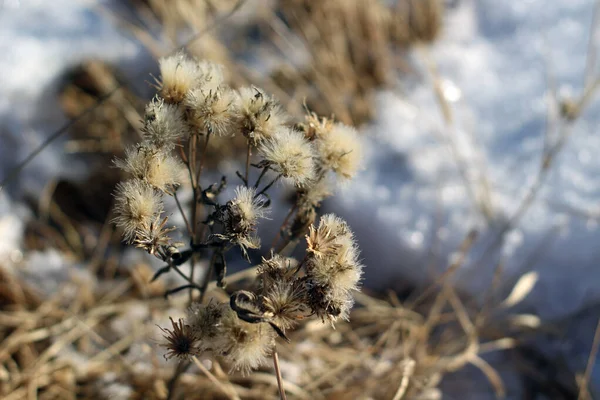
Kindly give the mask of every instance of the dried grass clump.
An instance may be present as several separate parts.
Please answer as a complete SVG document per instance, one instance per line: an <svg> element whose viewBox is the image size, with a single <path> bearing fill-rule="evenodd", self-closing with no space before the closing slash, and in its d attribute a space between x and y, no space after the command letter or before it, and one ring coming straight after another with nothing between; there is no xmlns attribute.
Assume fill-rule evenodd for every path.
<svg viewBox="0 0 600 400"><path fill-rule="evenodd" d="M379 0L280 0L271 2L242 2L244 20L236 20L231 30L211 32L187 47L192 54L217 61L233 72L232 77L237 84L254 82L279 95L294 114L300 114L303 101L320 115L333 115L346 124L358 125L372 117L373 90L393 84L397 78L411 70L402 59L402 52L415 45L433 42L439 37L443 23L444 5L442 0L399 0L391 3ZM177 43L178 35L190 29L201 32L213 17L238 5L235 1L213 3L200 0L152 0L142 3L140 14L146 20L149 8L157 18L166 39L173 44ZM257 52L268 57L274 67L268 76L261 76L249 66L232 62L236 55L249 48L257 48ZM162 45L133 24L131 28L156 55ZM257 34L261 41L256 43Z"/></svg>

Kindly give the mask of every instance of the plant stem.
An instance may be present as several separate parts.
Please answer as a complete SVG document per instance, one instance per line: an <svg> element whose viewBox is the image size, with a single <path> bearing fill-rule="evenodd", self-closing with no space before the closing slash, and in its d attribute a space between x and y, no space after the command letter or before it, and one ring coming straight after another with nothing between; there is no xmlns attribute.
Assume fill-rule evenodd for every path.
<svg viewBox="0 0 600 400"><path fill-rule="evenodd" d="M208 285L210 281L214 268L214 264L216 260L217 255L217 251L215 250L214 249L211 258L210 263L204 277L200 292L200 296L198 300L201 303L203 300L207 291Z"/></svg>
<svg viewBox="0 0 600 400"><path fill-rule="evenodd" d="M290 210L286 216L279 229L271 245L271 249L274 249L281 236L282 232L287 225L288 222L291 217L298 206L296 202L290 209Z"/></svg>
<svg viewBox="0 0 600 400"><path fill-rule="evenodd" d="M277 382L281 400L287 400L287 399L283 385L283 381L280 368L278 354L275 347L274 351L273 349L272 357L275 371L277 380Z"/></svg>
<svg viewBox="0 0 600 400"><path fill-rule="evenodd" d="M248 184L249 180L250 159L251 157L251 144L249 140L248 139L247 145L248 143L246 156L245 175L245 179L246 185Z"/></svg>
<svg viewBox="0 0 600 400"><path fill-rule="evenodd" d="M278 175L268 184L259 192L255 194L254 198L258 198L259 196L263 194L274 184L282 177L281 173L280 175Z"/></svg>
<svg viewBox="0 0 600 400"><path fill-rule="evenodd" d="M193 233L192 229L183 209L178 198L176 193L174 193L173 196L176 202L179 211L183 219L187 229L190 236L191 237Z"/></svg>
<svg viewBox="0 0 600 400"><path fill-rule="evenodd" d="M240 400L240 398L237 394L233 385L228 388L220 381L200 362L196 356L192 356L192 359L195 364L207 377L212 383L216 386L225 394L226 394L229 399L236 400Z"/></svg>

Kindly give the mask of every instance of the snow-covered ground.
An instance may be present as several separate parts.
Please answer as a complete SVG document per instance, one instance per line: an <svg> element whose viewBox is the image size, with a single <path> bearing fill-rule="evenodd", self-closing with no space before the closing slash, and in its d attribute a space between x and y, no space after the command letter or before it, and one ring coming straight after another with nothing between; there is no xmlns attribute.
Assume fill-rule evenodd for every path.
<svg viewBox="0 0 600 400"><path fill-rule="evenodd" d="M548 319L560 318L600 302L600 245L600 232L597 219L600 215L600 167L599 102L593 101L571 128L571 134L536 201L507 235L500 249L478 263L479 255L515 211L533 184L539 168L548 118L557 115L550 89L555 86L558 97L578 96L583 89L588 41L594 10L594 0L461 0L449 11L442 39L431 48L415 50L410 58L423 74L421 79L378 94L377 117L367 128L367 161L364 172L327 206L345 216L357 232L367 267L367 283L375 285L403 279L422 281L446 267L469 230L478 229L479 237L470 256L458 276L461 286L476 295L488 288L495 264L502 259L507 292L520 275L531 270L539 272L539 281L522 306ZM0 0L0 178L64 121L55 100L58 79L65 69L81 60L96 57L111 61L132 61L141 49L94 9L94 1ZM54 175L71 176L84 169L68 167L59 141L46 150L20 175L18 189L36 192ZM16 255L24 214L4 192L0 197L0 255ZM452 124L445 120L433 90L430 61L438 66L441 90L452 112ZM581 341L589 344L592 332ZM549 136L551 142L557 138L553 130Z"/></svg>
<svg viewBox="0 0 600 400"><path fill-rule="evenodd" d="M469 230L478 229L480 237L459 278L464 287L476 292L488 284L498 257L503 257L506 278L516 277L532 269L539 272L540 279L529 300L543 317L562 316L600 299L598 261L600 234L594 214L598 215L600 151L598 101L592 102L581 118L571 126L571 136L554 163L546 184L516 227L508 232L500 254L493 254L483 263L469 266L487 246L498 231L514 214L532 186L539 170L548 116L558 114L548 88L554 84L559 96L577 96L582 90L588 39L594 7L593 1L490 1L464 2L449 15L443 38L431 49L413 52L413 61L424 72L421 82L379 94L376 119L368 128L369 155L365 171L338 199L345 209L344 215L363 231L365 250L367 264L371 260L415 279L423 279L433 263L438 272L446 267ZM427 64L428 58L438 66L441 89L452 112L454 122L448 123L444 118L436 98ZM556 136L555 128L548 136L554 141ZM531 262L525 262L535 254L540 256ZM387 280L389 275L377 274Z"/></svg>

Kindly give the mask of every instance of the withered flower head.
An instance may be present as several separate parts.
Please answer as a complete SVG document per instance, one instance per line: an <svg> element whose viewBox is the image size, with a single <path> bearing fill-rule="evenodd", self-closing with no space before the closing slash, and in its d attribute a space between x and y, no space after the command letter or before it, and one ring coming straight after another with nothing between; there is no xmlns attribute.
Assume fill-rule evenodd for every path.
<svg viewBox="0 0 600 400"><path fill-rule="evenodd" d="M260 240L255 233L257 223L259 218L264 218L267 211L264 197L255 195L255 189L243 186L238 186L235 191L235 197L227 203L225 207L224 224L224 232L215 236L229 241L240 246L245 254L247 248L258 248L260 245Z"/></svg>
<svg viewBox="0 0 600 400"><path fill-rule="evenodd" d="M167 350L165 357L166 359L177 358L181 360L185 360L191 356L197 354L198 350L197 342L197 338L190 326L184 324L184 320L180 319L176 324L171 317L170 319L173 329L171 330L165 328L159 327L163 333L166 341L163 345Z"/></svg>
<svg viewBox="0 0 600 400"><path fill-rule="evenodd" d="M160 90L160 95L167 103L176 104L181 103L188 91L194 87L198 83L199 75L198 63L194 60L190 58L182 51L176 54L159 60L159 66L161 75Z"/></svg>
<svg viewBox="0 0 600 400"><path fill-rule="evenodd" d="M168 234L177 229L174 227L167 227L168 217L162 218L158 215L155 220L146 227L142 227L136 230L135 238L133 242L136 247L144 249L146 252L159 258L163 258L164 255L168 253L162 250L174 247Z"/></svg>
<svg viewBox="0 0 600 400"><path fill-rule="evenodd" d="M124 160L118 159L115 160L115 165L133 177L146 182L151 186L167 194L172 194L181 183L182 173L184 168L182 163L168 152L156 148L148 143L144 143L129 147L125 150L126 156Z"/></svg>
<svg viewBox="0 0 600 400"><path fill-rule="evenodd" d="M278 129L286 122L287 118L277 101L273 98L266 94L263 90L256 87L245 87L240 89L239 111L240 113L240 127L242 132L253 145L257 145L264 140L273 136Z"/></svg>
<svg viewBox="0 0 600 400"><path fill-rule="evenodd" d="M136 179L132 179L118 184L115 191L115 217L113 221L118 226L124 229L123 236L126 241L132 243L136 236L137 231L147 229L162 211L163 207L162 200L159 194L150 186L144 182Z"/></svg>
<svg viewBox="0 0 600 400"><path fill-rule="evenodd" d="M213 89L201 88L197 88L190 91L186 96L185 103L189 110L190 120L197 128L206 133L211 133L219 136L234 135L238 116L235 92L229 88L224 86L220 86Z"/></svg>
<svg viewBox="0 0 600 400"><path fill-rule="evenodd" d="M335 123L330 129L319 136L314 142L319 156L320 167L325 170L330 170L336 173L337 176L345 180L351 179L357 172L361 166L363 157L362 144L359 136L355 129L340 123Z"/></svg>
<svg viewBox="0 0 600 400"><path fill-rule="evenodd" d="M315 177L315 155L313 147L311 143L307 141L302 133L288 128L280 128L273 136L261 143L259 150L264 159L271 165L271 168L282 176L292 181L296 186L301 187L309 183Z"/></svg>
<svg viewBox="0 0 600 400"><path fill-rule="evenodd" d="M144 127L142 130L144 141L151 146L163 151L168 152L174 148L178 139L188 133L187 128L183 120L183 115L179 106L171 104L166 104L163 99L156 97L146 107L144 119Z"/></svg>

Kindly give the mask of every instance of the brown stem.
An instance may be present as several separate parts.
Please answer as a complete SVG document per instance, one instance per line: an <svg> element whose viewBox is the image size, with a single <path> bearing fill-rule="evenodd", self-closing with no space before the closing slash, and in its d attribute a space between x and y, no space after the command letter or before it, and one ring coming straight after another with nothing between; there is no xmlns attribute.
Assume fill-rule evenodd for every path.
<svg viewBox="0 0 600 400"><path fill-rule="evenodd" d="M210 137L211 137L211 132L206 133L206 138L201 152L201 156L199 168L196 175L196 183L197 187L201 187L200 182L200 180L204 166L205 163L206 153Z"/></svg>
<svg viewBox="0 0 600 400"><path fill-rule="evenodd" d="M299 205L296 202L290 209L290 210L286 216L279 229L270 247L274 250L275 246L281 237L281 234L284 229L287 225L289 221L289 220Z"/></svg>
<svg viewBox="0 0 600 400"><path fill-rule="evenodd" d="M200 295L199 297L198 302L202 303L203 300L207 291L208 285L210 281L217 255L217 251L213 249L213 253L211 258L210 263L204 277L202 286L201 287Z"/></svg>
<svg viewBox="0 0 600 400"><path fill-rule="evenodd" d="M189 362L181 363L177 364L176 370L172 377L169 381L167 389L168 393L167 400L173 400L175 393L175 388L178 381L181 375L190 367L191 363Z"/></svg>
<svg viewBox="0 0 600 400"><path fill-rule="evenodd" d="M277 349L274 349L272 354L273 362L277 380L278 387L280 395L281 400L287 400L287 399L283 385L283 381L279 364L278 354L276 350Z"/></svg>
<svg viewBox="0 0 600 400"><path fill-rule="evenodd" d="M180 203L176 193L174 193L173 196L176 202L179 211L185 223L188 233L191 237L193 233L192 229L183 209Z"/></svg>
<svg viewBox="0 0 600 400"><path fill-rule="evenodd" d="M245 175L245 181L247 186L248 186L249 178L250 160L251 156L251 144L249 140L248 139L248 144L246 156Z"/></svg>

